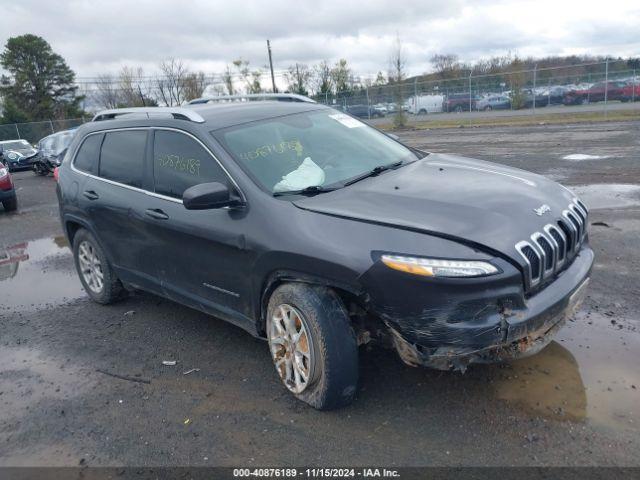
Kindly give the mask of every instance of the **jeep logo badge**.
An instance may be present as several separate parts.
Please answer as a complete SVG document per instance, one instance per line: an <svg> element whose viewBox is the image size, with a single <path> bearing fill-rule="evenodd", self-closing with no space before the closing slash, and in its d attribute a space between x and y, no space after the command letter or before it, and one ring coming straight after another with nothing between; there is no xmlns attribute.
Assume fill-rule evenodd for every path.
<svg viewBox="0 0 640 480"><path fill-rule="evenodd" d="M535 215L541 216L546 213L551 211L550 205L544 204L543 205L537 208L534 208L533 211L537 214Z"/></svg>

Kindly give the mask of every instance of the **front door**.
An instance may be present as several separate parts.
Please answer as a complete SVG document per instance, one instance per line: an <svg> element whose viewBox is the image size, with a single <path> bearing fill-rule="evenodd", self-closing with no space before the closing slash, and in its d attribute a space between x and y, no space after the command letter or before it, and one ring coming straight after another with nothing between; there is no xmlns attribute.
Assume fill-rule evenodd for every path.
<svg viewBox="0 0 640 480"><path fill-rule="evenodd" d="M232 186L230 179L215 159L201 143L190 135L174 130L155 129L154 134L152 157L155 197L148 197L145 201L147 226L158 247L157 267L165 294L170 298L206 311L236 323L248 322L251 317L250 303L250 270L252 251L246 246L245 233L246 229L245 210L224 208L198 211L185 209L182 203L182 194L187 188L201 183L218 182Z"/></svg>

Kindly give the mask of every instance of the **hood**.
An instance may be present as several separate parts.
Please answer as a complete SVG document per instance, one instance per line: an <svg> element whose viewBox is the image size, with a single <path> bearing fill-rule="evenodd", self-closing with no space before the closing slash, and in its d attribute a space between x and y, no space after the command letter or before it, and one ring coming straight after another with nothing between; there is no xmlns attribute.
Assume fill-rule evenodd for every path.
<svg viewBox="0 0 640 480"><path fill-rule="evenodd" d="M6 150L5 151L6 154L11 153L11 152L19 154L22 158L29 158L35 155L38 151L35 149L31 147L26 147L22 148L13 148Z"/></svg>
<svg viewBox="0 0 640 480"><path fill-rule="evenodd" d="M368 178L342 189L292 202L298 207L310 211L419 231L472 244L502 253L523 266L523 261L514 245L520 241L530 240L530 236L547 224L556 222L575 196L561 185L536 174L483 161L443 154L431 154L424 159L374 177ZM533 210L547 204L551 210L539 215Z"/></svg>

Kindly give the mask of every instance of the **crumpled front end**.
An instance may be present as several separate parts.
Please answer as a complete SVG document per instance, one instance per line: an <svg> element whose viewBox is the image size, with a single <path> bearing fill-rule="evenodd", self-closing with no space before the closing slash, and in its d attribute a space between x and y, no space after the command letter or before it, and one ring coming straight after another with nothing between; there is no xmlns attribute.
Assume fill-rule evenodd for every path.
<svg viewBox="0 0 640 480"><path fill-rule="evenodd" d="M411 300L400 304L387 303L378 314L387 327L398 354L405 363L414 366L425 366L437 369L464 371L469 364L502 362L535 354L551 342L556 333L576 311L584 298L594 257L593 252L588 246L584 246L571 266L560 274L557 279L532 296L525 298L521 289L519 294L506 281L503 285L497 278L493 283L448 285L435 296L430 296L429 308L423 308L419 315L402 315L402 311L411 313ZM404 287L403 291L411 296L411 291ZM434 298L438 298L440 303L434 304ZM428 284L421 287L428 289Z"/></svg>

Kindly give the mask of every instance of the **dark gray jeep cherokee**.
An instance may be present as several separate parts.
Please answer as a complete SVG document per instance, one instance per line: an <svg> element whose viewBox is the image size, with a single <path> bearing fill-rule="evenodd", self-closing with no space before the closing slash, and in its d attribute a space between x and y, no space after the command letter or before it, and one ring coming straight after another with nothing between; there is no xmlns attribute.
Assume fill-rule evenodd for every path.
<svg viewBox="0 0 640 480"><path fill-rule="evenodd" d="M326 409L348 404L355 394L358 375L358 345L373 341L395 347L404 362L447 370L464 370L469 363L502 361L537 352L548 343L584 295L594 256L587 239L587 208L572 192L542 176L477 160L415 150L348 115L310 101L272 101L301 99L275 96L269 100L219 103L202 100L185 108L126 109L100 112L92 122L80 128L59 170L58 194L62 223L72 247L79 276L90 298L104 304L120 299L125 289L143 289L227 320L268 341L277 373L293 395L317 408Z"/></svg>

